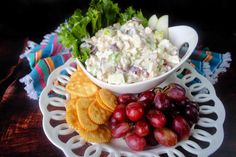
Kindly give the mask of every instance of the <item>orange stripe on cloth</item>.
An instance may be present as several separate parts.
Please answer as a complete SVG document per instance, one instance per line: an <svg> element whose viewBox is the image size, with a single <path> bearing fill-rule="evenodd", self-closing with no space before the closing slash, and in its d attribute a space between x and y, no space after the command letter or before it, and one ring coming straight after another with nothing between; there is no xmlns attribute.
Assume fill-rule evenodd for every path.
<svg viewBox="0 0 236 157"><path fill-rule="evenodd" d="M209 62L212 58L211 51L206 51L207 56L206 57L203 61L205 62Z"/></svg>
<svg viewBox="0 0 236 157"><path fill-rule="evenodd" d="M51 73L55 68L54 64L51 58L49 57L44 59L47 65L50 72Z"/></svg>
<svg viewBox="0 0 236 157"><path fill-rule="evenodd" d="M40 59L41 59L42 55L42 50L40 50L35 53L35 57L34 60L35 60L34 64L35 66Z"/></svg>

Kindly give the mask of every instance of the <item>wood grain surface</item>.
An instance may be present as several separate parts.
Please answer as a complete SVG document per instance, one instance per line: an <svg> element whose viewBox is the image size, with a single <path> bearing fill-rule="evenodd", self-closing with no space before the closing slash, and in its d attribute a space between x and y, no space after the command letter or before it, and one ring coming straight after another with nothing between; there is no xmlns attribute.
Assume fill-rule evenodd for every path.
<svg viewBox="0 0 236 157"><path fill-rule="evenodd" d="M29 10L23 15L34 14L43 22L40 24L34 19L31 20L32 24L25 29L24 25L19 28L17 27L15 31L4 38L0 38L0 157L16 157L20 156L39 157L63 157L64 153L50 142L43 131L42 124L42 115L39 108L38 101L30 100L27 96L23 85L19 83L19 79L30 71L27 60L26 59L20 60L19 55L24 49L24 47L28 39L34 40L39 42L45 34L55 29L58 24L64 21L65 17L72 13L73 11L80 3L74 6L65 4L66 9L63 13L63 6L52 7L49 10L46 6L45 12L35 13L33 9ZM204 23L208 19L204 19L201 23L201 19L196 18L187 17L180 18L173 15L171 24L175 25L184 23L196 28L199 34L199 45L206 47L213 51L220 52L230 51L233 59L230 69L225 73L220 75L218 82L214 85L217 95L223 103L226 111L226 119L224 125L225 137L222 145L216 152L211 155L213 157L221 157L225 156L230 157L235 157L236 151L236 124L235 126L236 118L236 54L236 36L235 29L227 30L222 23L220 26L213 27L217 24L207 25L211 23ZM14 28L11 24L5 26L10 33ZM41 27L30 28L37 24ZM25 22L30 19L28 18L23 21ZM47 14L51 16L46 17ZM230 24L229 20L227 24ZM233 28L232 26L228 28Z"/></svg>

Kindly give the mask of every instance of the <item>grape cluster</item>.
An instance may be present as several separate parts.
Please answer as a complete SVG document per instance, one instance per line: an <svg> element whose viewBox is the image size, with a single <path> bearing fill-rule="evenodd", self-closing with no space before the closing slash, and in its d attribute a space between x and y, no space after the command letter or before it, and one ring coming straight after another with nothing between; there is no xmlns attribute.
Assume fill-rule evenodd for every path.
<svg viewBox="0 0 236 157"><path fill-rule="evenodd" d="M145 149L146 146L154 146L160 144L166 146L171 146L176 145L177 142L186 139L190 136L190 128L198 121L199 117L199 105L194 102L189 100L186 96L186 92L184 88L178 84L172 83L163 88L156 88L152 90L143 92L138 94L123 94L118 97L118 104L110 119L110 123L112 131L113 138L119 138L124 137L127 145L133 150L139 151Z"/></svg>

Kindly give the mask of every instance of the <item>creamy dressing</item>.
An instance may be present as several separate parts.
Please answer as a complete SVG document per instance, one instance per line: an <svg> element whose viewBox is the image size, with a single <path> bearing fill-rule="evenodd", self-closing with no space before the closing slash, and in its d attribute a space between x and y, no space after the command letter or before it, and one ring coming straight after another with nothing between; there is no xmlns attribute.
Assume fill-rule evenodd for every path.
<svg viewBox="0 0 236 157"><path fill-rule="evenodd" d="M93 37L84 39L84 43L80 47L86 47L91 49L92 51L89 58L85 62L87 71L100 80L107 82L111 84L123 84L132 83L140 81L147 80L165 73L170 70L176 65L180 62L177 49L168 39L164 39L163 32L159 32L148 27L144 27L137 19L133 19L122 25L118 23L103 29L99 30Z"/></svg>

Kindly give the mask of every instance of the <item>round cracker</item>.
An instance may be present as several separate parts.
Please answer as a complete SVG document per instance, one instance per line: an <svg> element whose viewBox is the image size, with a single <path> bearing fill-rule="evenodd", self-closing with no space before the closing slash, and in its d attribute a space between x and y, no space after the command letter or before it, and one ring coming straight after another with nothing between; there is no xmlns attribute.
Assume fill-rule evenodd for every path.
<svg viewBox="0 0 236 157"><path fill-rule="evenodd" d="M98 89L98 87L92 83L90 82L69 82L66 86L66 90L70 93L71 93L80 97L90 97L96 94L96 93Z"/></svg>
<svg viewBox="0 0 236 157"><path fill-rule="evenodd" d="M111 132L108 127L107 127L104 125L100 125L97 130L92 131L88 131L82 127L78 119L76 111L73 103L68 103L66 107L66 121L68 125L72 128L76 130L83 139L88 142L103 143L111 142L110 141L112 137L111 134Z"/></svg>
<svg viewBox="0 0 236 157"><path fill-rule="evenodd" d="M70 94L70 99L75 100L79 99L80 98L76 95L72 94Z"/></svg>
<svg viewBox="0 0 236 157"><path fill-rule="evenodd" d="M77 71L73 73L70 77L70 82L91 82L89 78L81 71L78 71L77 69Z"/></svg>
<svg viewBox="0 0 236 157"><path fill-rule="evenodd" d="M112 112L115 111L111 109L106 106L101 99L98 92L97 91L96 98L97 103L98 101L99 106L108 111Z"/></svg>
<svg viewBox="0 0 236 157"><path fill-rule="evenodd" d="M107 143L111 141L112 137L110 129L104 125L100 125L98 129L94 131L87 131L80 126L78 128L78 131L80 135L84 140L88 142L99 143ZM78 124L80 125L80 123Z"/></svg>
<svg viewBox="0 0 236 157"><path fill-rule="evenodd" d="M91 120L97 124L102 124L106 123L106 120L107 122L110 116L111 116L112 112L106 110L99 106L98 102L96 101L91 104L90 105L88 109L88 114Z"/></svg>
<svg viewBox="0 0 236 157"><path fill-rule="evenodd" d="M78 117L79 122L84 129L88 131L92 131L98 129L98 125L91 120L88 114L88 109L91 103L93 103L94 99L90 98L80 98L79 100L78 98L76 105L76 109Z"/></svg>
<svg viewBox="0 0 236 157"><path fill-rule="evenodd" d="M77 71L75 72L70 76L70 80L71 82L78 81L83 77L82 73Z"/></svg>
<svg viewBox="0 0 236 157"><path fill-rule="evenodd" d="M65 118L68 125L72 128L76 130L78 130L78 124L79 126L78 121L78 119L75 107L75 103L76 101L71 99L67 102L66 107L66 118Z"/></svg>
<svg viewBox="0 0 236 157"><path fill-rule="evenodd" d="M99 95L102 101L107 107L113 111L114 111L114 110L117 105L117 100L116 96L109 91L110 90L104 89L100 89L99 91Z"/></svg>

